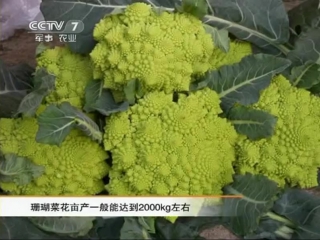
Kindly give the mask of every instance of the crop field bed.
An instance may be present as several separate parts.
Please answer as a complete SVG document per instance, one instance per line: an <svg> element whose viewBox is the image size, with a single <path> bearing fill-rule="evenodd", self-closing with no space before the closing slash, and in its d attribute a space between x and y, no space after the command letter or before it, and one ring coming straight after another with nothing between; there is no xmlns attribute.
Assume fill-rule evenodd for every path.
<svg viewBox="0 0 320 240"><path fill-rule="evenodd" d="M31 66L35 66L35 51L37 44L39 43L35 42L34 35L26 32L25 30L17 30L14 35L8 39L4 41L0 42L0 58L8 65L15 65L21 63L27 63L31 65ZM239 239L222 226L217 226L207 229L202 232L202 236L208 239ZM284 0L287 11L300 4L302 1L292 0L294 1ZM320 195L320 191L317 189L305 189L315 195ZM61 43L57 40L51 43L54 45L58 45Z"/></svg>

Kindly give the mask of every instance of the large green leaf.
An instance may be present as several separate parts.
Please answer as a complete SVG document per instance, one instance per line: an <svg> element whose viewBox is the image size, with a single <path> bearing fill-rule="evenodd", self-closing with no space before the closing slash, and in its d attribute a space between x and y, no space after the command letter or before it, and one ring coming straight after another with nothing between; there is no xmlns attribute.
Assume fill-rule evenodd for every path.
<svg viewBox="0 0 320 240"><path fill-rule="evenodd" d="M7 117L12 117L16 112L19 107L21 101L28 93L32 88L32 74L34 70L33 68L25 64L18 65L13 67L7 67L0 59L0 118Z"/></svg>
<svg viewBox="0 0 320 240"><path fill-rule="evenodd" d="M181 0L181 5L176 4L176 7L179 12L185 13L189 13L194 16L198 18L198 19L202 19L208 12L208 8L207 1L205 0Z"/></svg>
<svg viewBox="0 0 320 240"><path fill-rule="evenodd" d="M85 54L91 52L95 44L92 34L95 24L99 22L105 15L108 15L121 12L125 7L135 1L133 0L77 0L79 1L71 0L43 0L40 7L42 14L46 20L60 21L79 20L83 22L85 27L83 31L76 36L76 42L68 43L72 51ZM170 8L170 10L173 10L178 0L142 0L141 2L149 3L153 6L158 7Z"/></svg>
<svg viewBox="0 0 320 240"><path fill-rule="evenodd" d="M295 226L294 233L291 239L320 239L320 230L319 226L320 220L320 198L304 191L299 189L288 189L275 204L273 209L277 214L285 217L291 221Z"/></svg>
<svg viewBox="0 0 320 240"><path fill-rule="evenodd" d="M291 31L298 35L301 32L307 31L310 28L315 28L320 27L320 15L319 0L307 0L299 4L288 12L289 19Z"/></svg>
<svg viewBox="0 0 320 240"><path fill-rule="evenodd" d="M138 218L134 217L126 217L125 220L124 224L121 230L120 237L121 240L132 239L152 239L152 237L149 232L148 229L146 229L144 225L140 223Z"/></svg>
<svg viewBox="0 0 320 240"><path fill-rule="evenodd" d="M290 52L289 51L288 58L296 65L302 65L310 61L320 64L320 28L313 28L301 33L295 43L294 48L295 49Z"/></svg>
<svg viewBox="0 0 320 240"><path fill-rule="evenodd" d="M315 63L311 62L306 62L305 64L300 66L296 66L291 69L291 75L287 76L293 86L300 88L309 89L310 89L314 86L320 83L320 64Z"/></svg>
<svg viewBox="0 0 320 240"><path fill-rule="evenodd" d="M93 222L95 219L95 217L36 217L32 218L29 218L31 222L44 231L72 237L84 236L88 234L89 232L93 227Z"/></svg>
<svg viewBox="0 0 320 240"><path fill-rule="evenodd" d="M204 20L205 23L220 29L226 29L238 38L253 43L259 47L266 50L270 50L275 53L284 52L282 53L287 53L288 51L282 44L286 43L289 39L289 23L285 8L281 0L207 0L213 13L212 15L207 15Z"/></svg>
<svg viewBox="0 0 320 240"><path fill-rule="evenodd" d="M130 80L124 88L125 97L129 104L132 105L135 103L136 99L136 92L138 81L139 80L133 79L135 80Z"/></svg>
<svg viewBox="0 0 320 240"><path fill-rule="evenodd" d="M238 133L241 134L246 135L249 139L254 140L258 140L263 138L267 138L272 136L277 122L277 118L269 113L259 110L251 109L250 107L242 106L234 106L236 107L231 108L227 115L227 119L232 123Z"/></svg>
<svg viewBox="0 0 320 240"><path fill-rule="evenodd" d="M156 232L155 239L164 239L168 240L175 239L205 239L200 236L201 231L207 227L212 227L218 224L221 224L220 218L208 217L181 217L176 220L174 224L173 224L164 218L156 218Z"/></svg>
<svg viewBox="0 0 320 240"><path fill-rule="evenodd" d="M26 158L18 156L14 154L5 154L7 155L0 156L0 182L13 182L17 184L18 185L25 185L29 183L34 179L40 176L44 173L44 168L45 167L36 165Z"/></svg>
<svg viewBox="0 0 320 240"><path fill-rule="evenodd" d="M43 52L49 49L50 49L50 47L42 42L39 44L38 44L37 48L36 46L35 55L36 57L40 56Z"/></svg>
<svg viewBox="0 0 320 240"><path fill-rule="evenodd" d="M203 239L199 235L203 229L214 226L221 223L220 218L208 217L183 217L176 220L174 224L162 217L157 218L147 217L127 217L123 218L117 217L103 219L97 218L97 223L95 227L100 239L105 239L109 240L121 239L120 234L123 239L157 239L161 240L182 239Z"/></svg>
<svg viewBox="0 0 320 240"><path fill-rule="evenodd" d="M97 141L100 142L102 141L102 133L96 123L84 113L82 112L78 109L74 107L70 104L65 102L60 105L60 109L66 113L69 117L73 117L75 124L76 122L76 127L80 129L82 131L88 136Z"/></svg>
<svg viewBox="0 0 320 240"><path fill-rule="evenodd" d="M320 83L315 85L309 89L307 90L309 91L315 95L319 96L320 92Z"/></svg>
<svg viewBox="0 0 320 240"><path fill-rule="evenodd" d="M153 234L155 233L155 219L157 218L153 217L138 217L138 221L140 225L150 233Z"/></svg>
<svg viewBox="0 0 320 240"><path fill-rule="evenodd" d="M36 141L40 143L56 145L60 146L61 144L73 128L76 127L83 131L86 135L91 137L91 138L100 142L102 141L102 134L97 124L85 114L78 109L72 106L68 102L64 102L58 106L53 104L49 105L38 117L39 129L36 136Z"/></svg>
<svg viewBox="0 0 320 240"><path fill-rule="evenodd" d="M248 173L244 175L238 175L234 177L234 182L223 190L225 195L242 195L242 198L228 198L224 199L223 208L223 216L231 216L226 219L231 230L236 234L240 236L244 236L252 233L258 229L260 218L272 208L276 195L278 192L278 188L276 183L261 175L253 175Z"/></svg>
<svg viewBox="0 0 320 240"><path fill-rule="evenodd" d="M243 105L250 105L258 101L262 90L269 86L271 80L274 75L281 72L289 66L292 63L288 60L270 55L262 54L248 56L242 59L240 63L235 64L222 67L218 70L210 72L206 75L205 79L191 85L191 90L196 90L204 87L208 87L217 92L221 99L221 107L227 112L235 103L239 103Z"/></svg>
<svg viewBox="0 0 320 240"><path fill-rule="evenodd" d="M144 96L145 94L145 93L142 89L139 80L135 79L131 80L130 80L124 88L125 97L127 102L131 105L133 105L136 101L138 99Z"/></svg>
<svg viewBox="0 0 320 240"><path fill-rule="evenodd" d="M38 119L39 129L36 136L36 141L40 143L56 145L60 146L61 144L73 128L74 128L75 124L73 117L70 118L66 113L60 110L60 108L52 104L45 109L45 111L40 114L37 119Z"/></svg>
<svg viewBox="0 0 320 240"><path fill-rule="evenodd" d="M213 41L215 46L221 49L222 51L227 52L228 52L230 47L230 43L229 32L225 29L218 29L209 25L205 24L203 24L204 27L207 33L211 34Z"/></svg>
<svg viewBox="0 0 320 240"><path fill-rule="evenodd" d="M38 239L36 240L49 239L55 240L62 239L84 239L88 240L99 239L94 231L94 228L86 234L88 228L91 227L93 218L88 217L80 218L74 217L66 220L66 217L58 218L60 217L41 217L37 218L17 217L2 217L0 220L0 239L14 240L27 239ZM102 240L107 238L101 237ZM110 238L114 240L116 238Z"/></svg>
<svg viewBox="0 0 320 240"><path fill-rule="evenodd" d="M102 80L95 80L90 82L89 82L85 90L85 102L84 110L89 113L90 112L97 111L101 113L101 114L105 116L109 116L110 114L118 112L125 111L129 108L129 104L128 102L124 102L118 103L114 100L113 96L110 90L106 89L103 88L104 85Z"/></svg>
<svg viewBox="0 0 320 240"><path fill-rule="evenodd" d="M279 238L279 232L278 234L280 228L284 227L284 223L278 222L272 219L267 218L261 220L259 225L257 229L252 233L246 236L245 235L245 239L250 239L254 240L259 239L263 239L278 240ZM288 239L292 239L290 235Z"/></svg>
<svg viewBox="0 0 320 240"><path fill-rule="evenodd" d="M72 238L65 236L61 236L50 233L45 232L40 229L33 224L28 218L24 217L1 217L0 220L0 239L12 240L29 239L50 239L54 240L61 239L72 239Z"/></svg>
<svg viewBox="0 0 320 240"><path fill-rule="evenodd" d="M99 239L118 240L120 239L120 235L121 229L124 224L124 217L113 217L109 218L97 218L95 226L97 234L99 237Z"/></svg>
<svg viewBox="0 0 320 240"><path fill-rule="evenodd" d="M55 76L48 73L45 69L42 68L36 71L34 78L34 87L32 91L23 98L21 102L17 111L17 115L18 114L22 113L27 116L34 116L38 108L41 104L43 101L44 97L48 95L50 92L54 90L55 86Z"/></svg>

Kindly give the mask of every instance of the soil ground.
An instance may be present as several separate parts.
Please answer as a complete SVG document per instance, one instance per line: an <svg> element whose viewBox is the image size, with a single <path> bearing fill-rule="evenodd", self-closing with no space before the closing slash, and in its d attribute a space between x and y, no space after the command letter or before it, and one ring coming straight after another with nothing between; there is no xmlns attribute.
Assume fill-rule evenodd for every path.
<svg viewBox="0 0 320 240"><path fill-rule="evenodd" d="M0 41L0 58L8 65L13 65L21 63L27 63L33 66L35 65L35 49L38 44L35 40L34 34L30 34L23 30L17 30L14 35L10 38L4 41ZM234 240L239 239L222 226L218 226L205 230L201 235L207 239L225 239ZM299 4L303 1L295 0L284 0L287 11ZM57 40L52 43L60 43Z"/></svg>

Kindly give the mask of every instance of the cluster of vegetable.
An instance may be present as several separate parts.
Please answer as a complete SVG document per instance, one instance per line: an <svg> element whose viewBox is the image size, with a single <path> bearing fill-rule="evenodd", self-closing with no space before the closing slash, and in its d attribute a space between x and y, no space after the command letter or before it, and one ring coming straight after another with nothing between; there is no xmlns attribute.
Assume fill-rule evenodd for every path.
<svg viewBox="0 0 320 240"><path fill-rule="evenodd" d="M298 189L317 187L320 162L320 100L318 96L320 83L320 34L317 10L301 22L296 19L291 23L292 34L290 35L288 19L281 1L268 0L267 14L255 19L258 4L248 0L241 4L235 0L213 1L191 1L185 0L172 3L157 1L145 1L111 4L107 1L82 5L83 1L71 4L87 10L84 32L79 34L76 42L63 47L50 48L39 44L36 55L36 70L24 69L24 74L17 75L15 70L4 70L0 85L0 187L5 194L18 195L160 195L164 196L242 194L244 199L226 199L220 202L221 215L230 217L195 218L197 220L175 219L129 218L114 220L64 218L60 219L40 218L31 219L34 224L47 231L87 237L91 234L102 236L107 224L118 224L122 235L111 239L128 239L130 234L136 234L134 238L169 239L182 227L188 226L188 238L197 238L199 226L208 223L224 224L240 237L275 239L290 239L319 238L320 233L316 226L319 216L315 209L320 200ZM74 15L61 13L56 4L65 6L71 3L47 0L42 3L42 11L46 19L53 20L61 17L65 20ZM301 220L291 209L304 207L305 219ZM67 225L71 230L49 229L56 226L56 221ZM311 1L298 11L313 9L316 1ZM306 208L302 202L307 200L312 202ZM92 31L88 39L88 28ZM255 0L261 4L267 1Z"/></svg>

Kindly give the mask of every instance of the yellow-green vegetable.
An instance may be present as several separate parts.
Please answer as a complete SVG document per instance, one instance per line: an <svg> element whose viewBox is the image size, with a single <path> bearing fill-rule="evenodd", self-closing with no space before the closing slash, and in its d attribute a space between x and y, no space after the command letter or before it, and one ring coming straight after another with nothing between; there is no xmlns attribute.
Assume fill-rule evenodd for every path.
<svg viewBox="0 0 320 240"><path fill-rule="evenodd" d="M143 92L156 91L164 91L170 93L174 91L183 91L188 90L192 75L204 74L210 68L209 59L212 54L214 47L211 35L206 33L201 21L191 15L179 13L161 12L152 9L151 5L143 3L135 3L128 6L123 13L117 15L109 16L101 20L96 26L93 34L98 43L90 55L95 66L95 78L104 79L105 87L118 91L122 91L129 81L133 79L139 79Z"/></svg>
<svg viewBox="0 0 320 240"><path fill-rule="evenodd" d="M106 176L110 168L105 161L108 157L106 152L95 142L90 139L77 130L72 130L60 147L46 144L40 144L35 141L35 137L38 130L37 120L33 118L25 118L23 119L0 119L0 152L4 154L13 154L30 159L34 164L45 167L45 171L42 175L26 185L19 185L15 183L0 182L0 187L5 191L17 195L92 195L100 193L104 188L104 184L102 178Z"/></svg>
<svg viewBox="0 0 320 240"><path fill-rule="evenodd" d="M189 195L218 195L222 193L221 188L232 181L233 168L231 163L235 160L234 145L237 138L237 134L231 124L217 115L222 112L219 105L220 101L218 95L213 91L206 88L188 96L180 94L178 102L172 102L173 95L162 92L155 92L147 95L127 111L114 114L106 121L104 146L106 150L112 151L113 164L110 173L110 182L106 187L110 195L172 195L176 196Z"/></svg>
<svg viewBox="0 0 320 240"><path fill-rule="evenodd" d="M286 78L280 75L274 79L269 87L262 92L259 102L253 106L253 108L263 110L272 114L278 118L274 135L270 138L257 141L251 141L244 138L237 143L237 151L238 159L236 163L237 170L241 173L249 172L252 173L260 173L277 182L280 186L284 186L286 182L293 186L297 185L303 188L310 188L318 185L317 178L318 168L320 164L320 98L311 95L306 90L293 87Z"/></svg>
<svg viewBox="0 0 320 240"><path fill-rule="evenodd" d="M211 57L209 61L210 65L210 70L215 70L223 66L230 65L240 62L243 58L252 54L252 48L251 43L247 42L235 41L231 41L230 44L229 51L226 53L221 50L222 49L216 48L215 48Z"/></svg>
<svg viewBox="0 0 320 240"><path fill-rule="evenodd" d="M89 57L74 53L66 47L54 47L56 48L46 50L40 54L37 58L37 69L44 68L50 73L56 76L55 83L55 90L50 93L45 99L46 103L61 103L65 101L69 102L72 105L79 108L82 108L84 104L85 88L89 81L91 81L93 78L92 64Z"/></svg>

